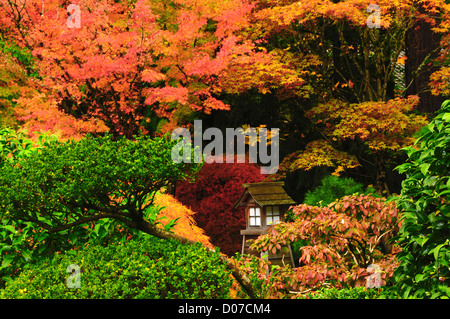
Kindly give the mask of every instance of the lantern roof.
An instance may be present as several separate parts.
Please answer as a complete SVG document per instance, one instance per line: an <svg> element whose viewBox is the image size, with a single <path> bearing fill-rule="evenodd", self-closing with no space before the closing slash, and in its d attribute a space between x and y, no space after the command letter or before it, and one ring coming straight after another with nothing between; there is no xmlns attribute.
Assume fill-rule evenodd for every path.
<svg viewBox="0 0 450 319"><path fill-rule="evenodd" d="M244 187L244 191L239 200L235 203L234 207L243 206L247 201L250 195L261 207L275 205L295 205L296 203L285 191L283 187L285 182L279 181L277 182L248 183L241 185Z"/></svg>

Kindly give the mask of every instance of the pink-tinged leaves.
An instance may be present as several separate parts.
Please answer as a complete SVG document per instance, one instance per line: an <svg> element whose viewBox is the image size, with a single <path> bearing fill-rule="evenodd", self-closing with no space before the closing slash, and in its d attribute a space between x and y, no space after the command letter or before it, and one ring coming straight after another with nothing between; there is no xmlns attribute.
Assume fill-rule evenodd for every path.
<svg viewBox="0 0 450 319"><path fill-rule="evenodd" d="M145 82L152 83L165 80L167 78L164 74L151 69L146 69L142 72L141 79L141 80Z"/></svg>
<svg viewBox="0 0 450 319"><path fill-rule="evenodd" d="M391 257L398 252L397 248L386 254L380 254L381 250L379 236L387 230L394 232L398 230L399 216L397 208L393 202L386 203L384 198L377 198L365 195L354 195L345 197L327 207L315 207L302 204L291 208L297 219L291 223L279 223L273 226L269 233L256 239L255 246L264 251L268 246L270 250L274 250L288 240L292 242L296 239L306 240L308 244L300 248L301 254L299 261L300 267L295 269L296 276L290 277L295 279L295 286L301 287L305 285L312 287L328 282L338 286L348 284L347 279L351 277L354 282L361 280L365 275L361 273L355 273L356 269L368 267L367 261L383 264L390 277L393 272L392 261Z"/></svg>
<svg viewBox="0 0 450 319"><path fill-rule="evenodd" d="M150 25L156 22L156 18L153 13L150 6L148 5L148 1L144 0L138 0L135 4L135 8L134 12L132 16L134 21L139 27L144 28L148 27L148 25Z"/></svg>
<svg viewBox="0 0 450 319"><path fill-rule="evenodd" d="M181 104L188 104L188 89L184 87L172 87L168 86L161 88L153 88L147 90L147 97L145 101L146 104L151 105L157 102L164 103L168 103L177 102Z"/></svg>

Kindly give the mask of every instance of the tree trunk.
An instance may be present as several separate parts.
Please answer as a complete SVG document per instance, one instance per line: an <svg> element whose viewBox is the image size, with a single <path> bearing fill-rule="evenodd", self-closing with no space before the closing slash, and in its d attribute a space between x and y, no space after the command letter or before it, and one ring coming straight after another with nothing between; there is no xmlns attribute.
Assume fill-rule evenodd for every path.
<svg viewBox="0 0 450 319"><path fill-rule="evenodd" d="M420 98L420 102L417 108L420 112L430 113L439 110L442 103L442 97L432 95L429 88L430 76L437 68L431 64L437 57L439 53L438 50L440 43L440 36L431 30L432 26L421 20L415 23L406 33L406 56L407 58L405 68L406 83L408 87L406 91L406 95L418 95ZM419 4L419 12L426 14L426 10Z"/></svg>
<svg viewBox="0 0 450 319"><path fill-rule="evenodd" d="M385 156L387 156L387 154L383 154L386 152L379 152L382 154L377 155L375 159L376 169L376 183L375 187L377 192L381 195L386 196L390 196L390 192L387 184L386 175L386 165Z"/></svg>

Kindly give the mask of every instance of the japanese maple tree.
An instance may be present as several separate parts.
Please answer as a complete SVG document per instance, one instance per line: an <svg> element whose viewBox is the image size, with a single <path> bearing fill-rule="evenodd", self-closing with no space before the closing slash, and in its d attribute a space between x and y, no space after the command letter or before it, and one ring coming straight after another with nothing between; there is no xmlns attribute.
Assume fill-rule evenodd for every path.
<svg viewBox="0 0 450 319"><path fill-rule="evenodd" d="M440 69L434 72L430 77L430 85L432 94L437 95L450 96L450 43L450 31L449 33L450 26L449 19L445 19L439 26L434 29L437 32L445 33L441 40L441 50L436 62L443 66ZM450 6L449 4L446 6Z"/></svg>
<svg viewBox="0 0 450 319"><path fill-rule="evenodd" d="M255 23L248 33L255 41L261 41L270 53L281 52L284 58L301 73L303 94L298 94L291 104L312 120L297 137L302 148L287 156L279 172L284 173L299 169L308 170L313 167L324 166L335 169L334 175L364 165L364 172L375 171L370 182L376 185L379 192L390 192L386 179L386 171L393 165L389 162L401 153L398 149L411 143L414 133L426 124L425 119L413 113L418 102L414 96L404 96L410 84L405 82L403 67L408 58L405 54L405 35L419 20L428 24L445 39L448 29L449 5L442 1L418 1L424 6L425 12L419 10L416 1L376 1L360 0L332 1L314 0L310 1L259 1L253 14ZM446 68L434 74L432 86L435 93L446 92ZM425 70L423 66L413 72L416 76ZM291 121L294 112L285 115L286 121ZM435 61L442 64L446 55L444 50L441 61ZM442 48L448 45L443 41ZM310 88L306 93L304 88Z"/></svg>
<svg viewBox="0 0 450 319"><path fill-rule="evenodd" d="M323 0L300 1L289 0L275 2L259 1L256 6L257 10L254 14L255 24L252 28L254 38L267 40L273 50L281 49L288 52L294 62L306 54L316 58L319 62L315 64L316 68L309 72L308 84L326 84L333 92L332 97L339 93L354 102L375 101L385 101L393 97L389 86L398 64L403 64L407 58L405 54L405 33L414 26L414 22L421 20L432 26L434 31L446 36L449 30L448 18L450 6L443 0L425 1L380 1L360 0L329 1ZM424 6L425 14L418 9L417 2ZM406 83L404 90L410 84ZM421 73L420 69L415 73Z"/></svg>
<svg viewBox="0 0 450 319"><path fill-rule="evenodd" d="M199 227L203 228L206 235L210 237L213 244L221 248L221 251L227 254L232 255L240 250L242 239L239 231L245 228L244 210L232 207L238 200L244 190L242 186L243 183L261 182L266 176L260 173L260 169L257 165L250 163L205 163L196 178L196 182L181 181L177 183L176 192L176 198L185 205L197 213L193 217Z"/></svg>
<svg viewBox="0 0 450 319"><path fill-rule="evenodd" d="M217 98L222 92L240 90L232 84L238 70L249 68L261 70L270 63L272 68L248 85L246 89L255 87L264 92L268 90L269 84L264 85L270 76L272 85L281 79L286 79L279 86L296 83L301 86L302 80L276 56L262 51L251 41L236 33L249 25L249 14L253 8L253 4L240 0L221 2L207 0L163 1L139 0L134 2L102 0L74 1L78 10L67 12L69 2L51 1L45 3L37 0L24 2L16 1L0 1L0 7L6 16L1 18L0 29L32 52L36 59L42 80L35 83L36 89L44 95L42 99L24 95L19 101L19 118L24 121L33 120L32 129L53 128L50 117L59 110L92 126L91 131L105 132L105 127L113 134L131 136L139 132L154 134L168 131L182 124L188 124L191 116L197 112L209 113L213 110L225 110L230 107ZM77 27L70 19L79 19ZM102 123L91 122L94 118Z"/></svg>
<svg viewBox="0 0 450 319"><path fill-rule="evenodd" d="M107 1L93 1L73 2L79 6L80 16L80 27L68 28L67 4L53 1L41 7L41 0L21 5L20 1L5 1L2 7L13 19L8 27L15 28L24 44L31 49L38 62L43 80L41 89L47 93L50 100L67 113L79 118L96 118L104 122L110 131L115 134L131 136L140 130L145 133L157 131L158 118L172 119L174 111L201 109L204 103L207 108L227 108L211 96L210 87L191 77L198 58L213 53L218 46L218 41L213 41L211 32L205 31L208 20L214 18L214 8L208 10L208 4L179 2L175 6L165 2L139 1L134 3ZM35 105L39 103L25 98L20 103ZM197 68L198 78L204 75L205 69ZM193 101L201 93L205 102ZM196 39L210 36L198 44ZM188 71L185 63L191 66ZM200 17L199 10L205 14Z"/></svg>
<svg viewBox="0 0 450 319"><path fill-rule="evenodd" d="M175 221L173 229L174 233L178 235L196 242L200 242L207 247L214 248L209 237L205 235L205 231L201 228L197 226L194 217L196 213L182 204L171 195L164 193L157 193L154 200L155 205L161 207L161 215L163 218L160 222L162 226L168 225L171 221Z"/></svg>
<svg viewBox="0 0 450 319"><path fill-rule="evenodd" d="M331 285L337 287L365 286L366 278L370 273L367 268L374 263L381 269L380 277L382 286L387 284L396 267L395 255L399 250L388 240L399 231L399 212L394 202L386 202L385 199L362 194L345 197L324 207L319 207L302 204L292 208L295 218L293 222L281 222L271 227L266 235L261 235L253 244L254 249L275 253L285 250L287 245L300 240L303 244L300 250L301 254L298 267L293 269L287 265L280 270L273 270L272 275L264 278L271 284L270 295L279 297L288 291L302 293L316 289L324 285Z"/></svg>
<svg viewBox="0 0 450 319"><path fill-rule="evenodd" d="M389 188L386 182L385 175L386 165L401 153L402 148L414 143L414 134L427 124L427 117L412 112L418 101L417 96L411 96L406 99L398 98L384 102L367 102L355 104L350 104L337 100L330 101L312 108L307 114L321 129L323 140L311 142L304 151L295 156L294 160L287 158L282 166L289 164L291 169L299 168L308 169L318 166L327 166L335 168L334 174L338 175L342 171L360 166L361 153L368 153L372 155L374 161L372 164L376 170L375 186L380 194L384 191L389 192ZM358 140L357 146L358 150L357 156L339 150L344 142Z"/></svg>

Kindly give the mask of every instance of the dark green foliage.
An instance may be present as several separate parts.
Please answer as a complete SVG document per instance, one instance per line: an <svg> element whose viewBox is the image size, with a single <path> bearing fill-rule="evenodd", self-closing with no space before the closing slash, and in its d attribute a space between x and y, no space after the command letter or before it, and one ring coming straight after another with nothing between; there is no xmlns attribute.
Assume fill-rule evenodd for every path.
<svg viewBox="0 0 450 319"><path fill-rule="evenodd" d="M27 222L17 223L6 217L9 213L3 205L0 210L0 250L0 287L3 285L4 281L8 279L11 274L16 273L20 266L31 260L33 255L37 255L43 245L35 245L35 243L41 243L45 240L49 241L48 235L42 234L34 227L33 223ZM0 130L0 168L6 165L12 166L19 161L27 158L53 141L54 137L43 134L39 136L36 142L34 142L28 138L23 133L19 133L12 129L8 128L4 128Z"/></svg>
<svg viewBox="0 0 450 319"><path fill-rule="evenodd" d="M304 203L313 206L319 206L324 207L342 197L348 195L352 195L356 193L364 193L364 188L362 184L358 183L351 178L339 177L332 175L330 175L323 178L320 185L312 191L308 191L305 196Z"/></svg>
<svg viewBox="0 0 450 319"><path fill-rule="evenodd" d="M407 147L408 161L397 168L400 173L405 173L407 177L403 182L401 195L398 204L403 211L401 228L398 240L403 250L397 255L400 264L396 272L396 280L401 298L437 298L450 297L450 99L442 104L442 108L434 120L423 130L414 147Z"/></svg>
<svg viewBox="0 0 450 319"><path fill-rule="evenodd" d="M232 281L229 271L221 261L218 253L212 253L200 244L196 245L185 245L173 240L162 240L145 234L140 240L133 240L113 243L105 247L97 245L92 245L78 251L73 250L42 261L35 265L27 265L20 275L13 280L8 282L5 289L0 290L0 298L45 298L60 299L79 298L88 299L149 298L153 299L160 298L229 298L229 291ZM68 265L79 265L80 273L79 288L69 288L66 281L75 278L67 271Z"/></svg>
<svg viewBox="0 0 450 319"><path fill-rule="evenodd" d="M174 163L171 158L171 148L174 143L164 138L153 140L147 137L138 137L134 140L121 139L113 141L110 136L96 138L88 137L82 140L63 143L54 141L37 149L31 147L31 142L22 137L9 134L6 139L0 134L0 144L3 158L10 153L14 155L0 165L0 253L0 285L27 262L33 262L52 255L56 251L62 251L87 242L95 237L97 242L104 243L116 236L128 234L145 220L154 225L158 222L159 208L153 205L153 195L163 187L194 172L198 165L187 166L183 164ZM129 233L118 234L113 231L120 225Z"/></svg>
<svg viewBox="0 0 450 319"><path fill-rule="evenodd" d="M83 223L110 217L125 222L141 220L153 204L152 199L155 192L195 171L198 165L187 166L183 163L174 163L171 158L171 147L175 144L164 138L153 140L147 137L138 137L134 140L120 139L115 141L109 136L96 138L88 137L78 141L72 141L65 143L55 142L41 150L32 154L24 161L20 161L18 165L5 165L0 172L0 184L2 216L16 220L33 222L38 226L53 232L62 231Z"/></svg>

